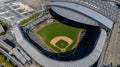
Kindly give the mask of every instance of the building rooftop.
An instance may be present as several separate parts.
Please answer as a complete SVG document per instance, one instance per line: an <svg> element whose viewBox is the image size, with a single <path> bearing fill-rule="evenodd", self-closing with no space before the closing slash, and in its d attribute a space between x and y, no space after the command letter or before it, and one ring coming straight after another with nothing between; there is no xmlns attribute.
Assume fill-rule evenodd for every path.
<svg viewBox="0 0 120 67"><path fill-rule="evenodd" d="M16 22L18 22L24 19L24 18L29 16L35 12L36 11L32 8L31 8L28 6L22 3L23 2L11 1L9 2L8 0L6 3L2 4L0 4L0 18L3 18L0 20L4 20L3 19L11 23L8 24L10 24ZM28 13L31 12L33 13ZM26 13L27 13L27 14L26 15Z"/></svg>

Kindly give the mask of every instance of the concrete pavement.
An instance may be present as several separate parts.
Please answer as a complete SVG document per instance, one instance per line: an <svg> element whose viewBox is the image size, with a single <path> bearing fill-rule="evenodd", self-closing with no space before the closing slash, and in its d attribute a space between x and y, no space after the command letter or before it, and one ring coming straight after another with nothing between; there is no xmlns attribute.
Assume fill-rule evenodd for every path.
<svg viewBox="0 0 120 67"><path fill-rule="evenodd" d="M116 66L120 64L120 23L116 23L114 26L110 40L109 45L108 43L108 48L107 48L104 60L104 64L108 65L106 64L112 64L113 67L118 67Z"/></svg>

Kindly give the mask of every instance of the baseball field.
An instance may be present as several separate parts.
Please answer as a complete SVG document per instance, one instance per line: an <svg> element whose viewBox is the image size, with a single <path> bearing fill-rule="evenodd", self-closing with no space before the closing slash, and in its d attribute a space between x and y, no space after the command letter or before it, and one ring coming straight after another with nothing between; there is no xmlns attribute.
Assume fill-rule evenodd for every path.
<svg viewBox="0 0 120 67"><path fill-rule="evenodd" d="M40 39L42 39L43 40L45 45L52 50L57 53L62 53L71 51L74 47L75 49L75 45L76 47L78 43L80 38L80 35L82 31L82 29L77 28L70 26L60 23L54 23L52 24L46 25L46 26L40 29L36 32L39 37L40 35Z"/></svg>

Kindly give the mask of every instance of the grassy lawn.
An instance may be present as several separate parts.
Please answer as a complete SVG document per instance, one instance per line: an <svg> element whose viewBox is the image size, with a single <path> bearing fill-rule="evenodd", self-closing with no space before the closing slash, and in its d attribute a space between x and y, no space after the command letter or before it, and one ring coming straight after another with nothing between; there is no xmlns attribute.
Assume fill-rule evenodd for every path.
<svg viewBox="0 0 120 67"><path fill-rule="evenodd" d="M57 46L61 48L65 48L69 45L68 44L66 41L62 40L61 40L57 42L56 45Z"/></svg>
<svg viewBox="0 0 120 67"><path fill-rule="evenodd" d="M65 36L70 38L74 41L73 42L68 48L70 48L66 50L66 52L71 50L75 44L78 38L78 35L80 31L80 29L78 28L73 27L59 23L56 23L48 25L37 32L43 39L48 46L49 46L56 51L56 52L61 53L61 50L50 44L50 41L54 38L58 36ZM64 41L59 41L61 42L58 42L56 46L59 46L60 48L64 48L69 44ZM62 44L63 42L64 46Z"/></svg>

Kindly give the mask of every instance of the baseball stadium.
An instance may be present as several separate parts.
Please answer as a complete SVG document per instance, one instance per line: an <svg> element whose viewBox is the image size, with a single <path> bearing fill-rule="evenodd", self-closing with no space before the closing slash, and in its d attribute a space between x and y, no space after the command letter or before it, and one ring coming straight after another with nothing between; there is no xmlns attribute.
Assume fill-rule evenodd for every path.
<svg viewBox="0 0 120 67"><path fill-rule="evenodd" d="M18 43L21 44L25 44L20 46L36 61L40 64L46 67L88 67L94 64L99 58L106 40L109 33L112 28L113 25L116 20L117 11L112 11L117 9L117 7L110 4L111 3L100 1L102 0L88 0L90 1L82 0L60 0L62 1L57 0L53 0L47 5L46 6L47 8L51 17L45 19L40 22L38 22L34 25L30 24L29 25L33 27L31 27L23 26L19 28L16 25L16 28L14 28L15 34ZM34 53L33 53L29 51L34 51ZM105 6L105 5L109 5L110 6Z"/></svg>
<svg viewBox="0 0 120 67"><path fill-rule="evenodd" d="M79 25L77 24L77 22L70 20L64 18L64 20L68 20L64 22L62 19L63 19L60 15L60 18L62 18L62 19L57 20L57 18L54 18L54 19L48 19L48 20L46 20L39 24L36 25L36 28L35 28L32 30L33 31L28 33L28 37L30 42L34 44L34 46L36 46L41 51L42 50L43 55L45 55L47 57L51 58L51 59L53 59L53 60L59 60L59 61L75 61L76 60L82 59L84 57L88 55L92 52L96 45L96 43L98 39L101 31L99 27L96 27L96 26L89 26L89 25L79 24ZM74 24L71 24L71 23L74 23ZM62 20L61 22L60 20ZM76 25L78 25L77 27ZM55 15L56 16L57 14ZM83 27L83 26L85 26ZM53 12L52 12L53 13ZM55 13L54 14L55 14ZM52 15L53 16L53 15Z"/></svg>

